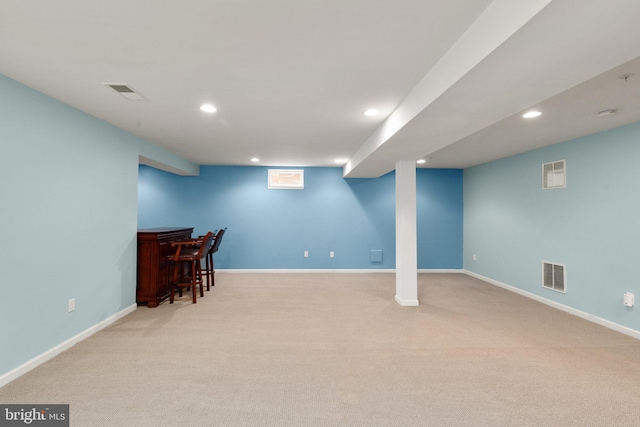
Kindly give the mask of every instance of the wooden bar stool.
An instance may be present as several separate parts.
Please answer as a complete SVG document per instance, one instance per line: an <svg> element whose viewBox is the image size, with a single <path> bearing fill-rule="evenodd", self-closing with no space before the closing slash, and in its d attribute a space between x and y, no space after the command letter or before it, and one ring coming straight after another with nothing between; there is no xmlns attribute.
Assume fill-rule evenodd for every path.
<svg viewBox="0 0 640 427"><path fill-rule="evenodd" d="M170 256L169 259L174 262L173 280L171 288L170 303L174 303L174 295L177 287L181 297L183 288L191 287L192 297L193 303L196 303L196 292L198 285L200 288L200 296L204 297L203 286L203 281L201 261L212 247L214 239L213 233L209 232L203 239L189 240L176 242L172 242L170 246L177 247L175 254Z"/></svg>
<svg viewBox="0 0 640 427"><path fill-rule="evenodd" d="M214 265L213 254L218 251L221 241L223 236L226 231L226 228L217 231L215 237L214 242L212 246L206 254L205 267L205 275L207 278L207 291L210 291L210 286L215 286L214 277L215 270Z"/></svg>

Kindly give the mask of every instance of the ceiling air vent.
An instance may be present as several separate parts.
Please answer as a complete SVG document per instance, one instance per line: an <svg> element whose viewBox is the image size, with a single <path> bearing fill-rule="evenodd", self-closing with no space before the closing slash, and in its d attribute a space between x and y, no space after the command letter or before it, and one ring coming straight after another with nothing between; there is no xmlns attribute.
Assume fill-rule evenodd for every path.
<svg viewBox="0 0 640 427"><path fill-rule="evenodd" d="M136 101L146 101L147 99L138 93L126 84L122 83L103 83L110 87L124 97L129 100Z"/></svg>

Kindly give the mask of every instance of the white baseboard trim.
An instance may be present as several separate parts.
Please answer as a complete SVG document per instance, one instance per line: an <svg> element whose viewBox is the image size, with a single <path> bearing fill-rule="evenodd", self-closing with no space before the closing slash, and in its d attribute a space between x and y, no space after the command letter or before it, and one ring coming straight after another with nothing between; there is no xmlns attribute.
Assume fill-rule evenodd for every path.
<svg viewBox="0 0 640 427"><path fill-rule="evenodd" d="M257 273L261 274L278 273L357 273L395 273L396 269L216 269L216 273ZM464 273L464 270L460 269L418 269L417 273Z"/></svg>
<svg viewBox="0 0 640 427"><path fill-rule="evenodd" d="M419 306L419 302L417 299L413 300L404 300L402 299L397 295L396 294L394 298L397 303L402 306Z"/></svg>
<svg viewBox="0 0 640 427"><path fill-rule="evenodd" d="M301 273L305 274L312 273L385 273L395 273L395 269L216 269L216 273L256 273L260 274L283 273Z"/></svg>
<svg viewBox="0 0 640 427"><path fill-rule="evenodd" d="M418 269L418 273L462 273L462 275L465 271L461 269Z"/></svg>
<svg viewBox="0 0 640 427"><path fill-rule="evenodd" d="M0 376L0 388L33 369L80 342L125 316L129 314L137 309L137 304L133 304L117 313L91 327L47 351L12 370Z"/></svg>
<svg viewBox="0 0 640 427"><path fill-rule="evenodd" d="M489 278L467 270L463 270L464 273L472 277L476 278L493 285L503 288L554 308L560 310L605 327L612 330L619 332L637 339L640 339L640 331L629 328L588 313L573 308L545 298L518 288Z"/></svg>

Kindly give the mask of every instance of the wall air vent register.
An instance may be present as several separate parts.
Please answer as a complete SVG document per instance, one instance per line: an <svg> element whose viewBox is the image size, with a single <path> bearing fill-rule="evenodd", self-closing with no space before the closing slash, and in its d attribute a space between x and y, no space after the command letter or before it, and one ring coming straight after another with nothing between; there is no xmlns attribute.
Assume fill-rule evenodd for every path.
<svg viewBox="0 0 640 427"><path fill-rule="evenodd" d="M547 262L543 261L542 263L543 283L543 287L549 289L564 293L566 293L566 278L565 265Z"/></svg>
<svg viewBox="0 0 640 427"><path fill-rule="evenodd" d="M543 170L543 189L547 189L562 188L566 187L566 161L564 160L557 161L543 164L542 166Z"/></svg>

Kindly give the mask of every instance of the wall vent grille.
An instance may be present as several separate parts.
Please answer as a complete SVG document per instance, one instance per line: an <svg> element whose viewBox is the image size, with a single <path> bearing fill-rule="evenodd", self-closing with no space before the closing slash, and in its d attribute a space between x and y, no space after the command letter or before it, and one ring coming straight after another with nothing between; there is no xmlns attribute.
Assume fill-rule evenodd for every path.
<svg viewBox="0 0 640 427"><path fill-rule="evenodd" d="M561 264L552 263L543 261L542 263L543 287L554 290L559 292L566 293L566 276L565 265Z"/></svg>
<svg viewBox="0 0 640 427"><path fill-rule="evenodd" d="M564 160L557 161L543 164L542 166L543 170L543 189L563 188L566 187L566 161Z"/></svg>

